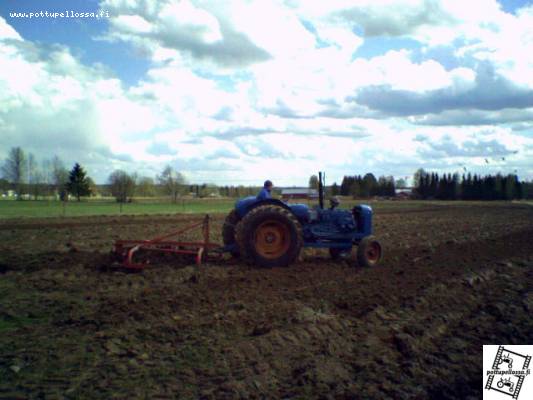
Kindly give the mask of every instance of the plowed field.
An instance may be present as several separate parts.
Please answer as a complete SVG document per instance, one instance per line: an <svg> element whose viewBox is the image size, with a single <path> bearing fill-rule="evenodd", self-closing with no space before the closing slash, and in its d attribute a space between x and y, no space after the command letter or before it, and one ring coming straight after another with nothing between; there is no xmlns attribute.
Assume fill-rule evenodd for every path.
<svg viewBox="0 0 533 400"><path fill-rule="evenodd" d="M386 251L382 265L374 268L354 268L352 260L331 261L327 252L305 249L300 261L288 268L256 269L229 258L196 267L188 258L167 258L139 273L129 273L113 266L109 253L114 239L149 238L200 220L202 216L154 216L8 220L0 222L0 398L88 399L103 398L182 398L229 399L272 398L479 399L482 394L482 344L533 344L533 207L525 204L473 204L443 205L429 202L426 206L385 208L375 213L374 230ZM219 241L224 215L212 216L213 240Z"/></svg>

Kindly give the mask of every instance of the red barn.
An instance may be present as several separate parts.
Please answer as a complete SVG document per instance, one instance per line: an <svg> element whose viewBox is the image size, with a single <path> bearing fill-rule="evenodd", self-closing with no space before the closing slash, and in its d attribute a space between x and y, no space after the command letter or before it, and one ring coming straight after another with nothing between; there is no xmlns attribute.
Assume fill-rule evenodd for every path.
<svg viewBox="0 0 533 400"><path fill-rule="evenodd" d="M316 189L304 188L287 188L282 190L282 200L301 199L318 199L318 192Z"/></svg>

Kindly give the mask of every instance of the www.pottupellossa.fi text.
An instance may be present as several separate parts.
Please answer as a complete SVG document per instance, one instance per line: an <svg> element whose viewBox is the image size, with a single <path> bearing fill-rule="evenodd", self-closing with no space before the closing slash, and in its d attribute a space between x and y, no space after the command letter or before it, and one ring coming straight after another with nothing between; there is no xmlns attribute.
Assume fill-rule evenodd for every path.
<svg viewBox="0 0 533 400"><path fill-rule="evenodd" d="M100 10L95 12L78 12L71 10L67 10L60 12L54 12L44 11L40 11L32 12L10 12L9 14L11 18L30 18L28 19L37 18L93 18L97 19L110 17L109 12L104 10Z"/></svg>

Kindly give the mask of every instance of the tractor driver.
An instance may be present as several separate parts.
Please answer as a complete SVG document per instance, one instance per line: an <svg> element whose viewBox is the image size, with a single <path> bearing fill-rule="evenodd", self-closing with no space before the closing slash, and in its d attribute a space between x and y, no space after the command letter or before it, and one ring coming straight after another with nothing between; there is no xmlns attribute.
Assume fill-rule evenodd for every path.
<svg viewBox="0 0 533 400"><path fill-rule="evenodd" d="M262 200L271 199L272 197L271 192L273 185L271 181L270 180L266 180L264 183L264 187L261 190L257 196L257 199Z"/></svg>
<svg viewBox="0 0 533 400"><path fill-rule="evenodd" d="M333 210L340 205L340 201L338 197L337 196L333 196L330 200L330 210Z"/></svg>

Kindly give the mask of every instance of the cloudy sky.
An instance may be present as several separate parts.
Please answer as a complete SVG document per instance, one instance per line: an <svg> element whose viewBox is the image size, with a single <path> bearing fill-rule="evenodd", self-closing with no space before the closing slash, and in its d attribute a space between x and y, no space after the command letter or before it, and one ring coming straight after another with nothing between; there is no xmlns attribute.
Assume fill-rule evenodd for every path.
<svg viewBox="0 0 533 400"><path fill-rule="evenodd" d="M340 181L342 176L372 172L377 175L411 176L417 168L441 172L517 173L520 179L533 180L533 2L515 0L315 0L255 1L161 0L1 0L0 5L0 161L13 146L20 146L41 160L57 155L69 165L79 161L96 181L103 184L115 168L155 177L168 163L184 174L190 183L259 184L269 177L278 185L305 185L310 175L321 169L327 172L327 182ZM60 16L28 16L41 12ZM12 13L27 13L25 19Z"/></svg>

